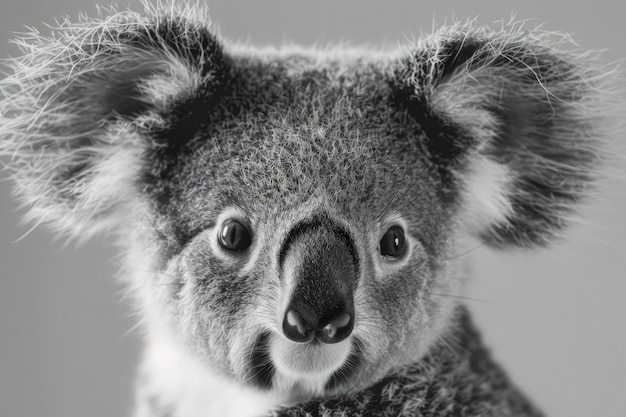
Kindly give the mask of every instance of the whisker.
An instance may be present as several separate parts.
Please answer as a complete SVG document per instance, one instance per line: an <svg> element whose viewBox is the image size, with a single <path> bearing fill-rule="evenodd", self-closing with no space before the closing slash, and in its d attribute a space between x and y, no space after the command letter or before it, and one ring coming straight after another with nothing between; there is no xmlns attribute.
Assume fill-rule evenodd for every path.
<svg viewBox="0 0 626 417"><path fill-rule="evenodd" d="M443 297L448 297L460 299L468 301L471 301L485 303L493 304L493 301L483 299L479 299L470 297L456 295L439 293L430 292L427 294Z"/></svg>
<svg viewBox="0 0 626 417"><path fill-rule="evenodd" d="M474 247L466 251L443 259L445 261L457 259L468 255L485 246L485 244L481 242L482 243L480 243Z"/></svg>

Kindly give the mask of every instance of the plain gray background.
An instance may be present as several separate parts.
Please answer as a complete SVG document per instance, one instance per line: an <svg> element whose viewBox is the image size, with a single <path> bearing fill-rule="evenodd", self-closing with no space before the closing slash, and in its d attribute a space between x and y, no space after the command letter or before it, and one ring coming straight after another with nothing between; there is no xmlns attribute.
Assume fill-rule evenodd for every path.
<svg viewBox="0 0 626 417"><path fill-rule="evenodd" d="M469 302L496 357L505 364L513 377L551 417L621 416L626 408L626 281L624 272L626 223L623 209L626 205L624 186L615 178L583 212L584 223L573 228L568 241L544 253L495 254L482 249L473 252L475 277L468 287ZM140 336L131 330L135 321L123 299L123 288L112 279L118 268L113 251L102 242L92 242L80 248L66 248L42 227L15 243L29 228L18 224L20 217L7 182L1 182L0 195L0 417L97 417L126 416L131 408L134 372L140 353ZM616 1L575 2L562 0L522 1L376 1L362 0L310 1L256 1L210 0L212 16L225 37L263 45L291 41L302 44L343 42L397 46L453 16L459 19L478 16L479 23L489 24L516 15L516 21L529 19L528 28L546 22L545 28L571 33L582 48L606 49L606 63L626 57L625 7ZM0 7L0 57L17 53L7 40L27 25L48 33L42 22L54 23L54 18L86 12L95 15L94 2L73 0L2 0ZM624 163L616 164L616 177L623 174ZM131 2L132 8L139 9L138 1Z"/></svg>

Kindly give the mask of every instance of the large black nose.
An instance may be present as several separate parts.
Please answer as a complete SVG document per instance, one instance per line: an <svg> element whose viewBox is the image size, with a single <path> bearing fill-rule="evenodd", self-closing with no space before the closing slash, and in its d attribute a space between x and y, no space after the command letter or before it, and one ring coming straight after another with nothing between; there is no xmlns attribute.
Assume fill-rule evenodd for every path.
<svg viewBox="0 0 626 417"><path fill-rule="evenodd" d="M307 343L316 339L323 343L337 343L346 339L352 332L354 325L354 305L353 296L358 274L358 257L353 241L345 230L323 217L302 223L293 229L282 248L280 262L283 279L293 281L295 286L284 314L282 325L282 331L287 338L297 343Z"/></svg>

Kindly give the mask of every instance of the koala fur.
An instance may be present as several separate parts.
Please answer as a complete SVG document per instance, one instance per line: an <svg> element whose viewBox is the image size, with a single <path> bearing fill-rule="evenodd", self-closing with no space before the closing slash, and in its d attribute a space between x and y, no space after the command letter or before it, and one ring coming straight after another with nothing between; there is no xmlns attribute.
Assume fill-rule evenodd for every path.
<svg viewBox="0 0 626 417"><path fill-rule="evenodd" d="M558 236L597 175L605 139L612 129L605 116L611 111L606 86L609 78L593 54L582 54L555 35L511 25L497 30L460 23L446 27L413 45L389 52L360 48L258 48L225 42L215 35L206 12L197 6L171 5L148 6L143 14L123 12L75 23L65 21L48 36L33 34L18 41L24 55L12 61L13 73L1 82L0 150L30 220L49 224L59 233L81 241L103 231L115 238L126 257L124 278L135 299L145 338L145 353L137 384L137 417L261 416L541 416L490 357L460 300L446 295L460 294L466 275L461 254L470 235L495 248L546 246Z"/></svg>

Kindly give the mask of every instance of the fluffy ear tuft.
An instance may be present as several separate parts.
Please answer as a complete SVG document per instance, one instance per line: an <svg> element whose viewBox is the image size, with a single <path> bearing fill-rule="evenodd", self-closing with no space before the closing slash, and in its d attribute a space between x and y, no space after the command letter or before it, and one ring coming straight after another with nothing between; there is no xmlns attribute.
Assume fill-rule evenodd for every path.
<svg viewBox="0 0 626 417"><path fill-rule="evenodd" d="M209 28L205 13L199 9L183 9L171 6L149 7L145 15L126 12L95 20L84 19L76 24L65 21L48 38L35 33L16 41L24 56L11 61L13 74L0 83L0 154L10 159L8 165L16 184L16 190L34 220L52 223L60 231L81 239L116 222L122 207L127 207L137 194L135 183L144 168L146 151L151 147L163 146L145 132L166 127L179 104L216 93L226 73L226 63L219 45Z"/></svg>
<svg viewBox="0 0 626 417"><path fill-rule="evenodd" d="M424 129L429 139L427 147L435 163L455 180L461 193L459 214L472 233L496 247L546 245L563 228L576 203L588 194L589 185L599 172L605 140L615 129L607 118L615 102L609 93L614 71L598 68L596 55L571 52L572 48L566 37L542 32L527 32L516 26L496 31L464 25L457 25L439 32L422 42L400 65L397 75L414 106L423 110L418 117L442 127L433 133Z"/></svg>

